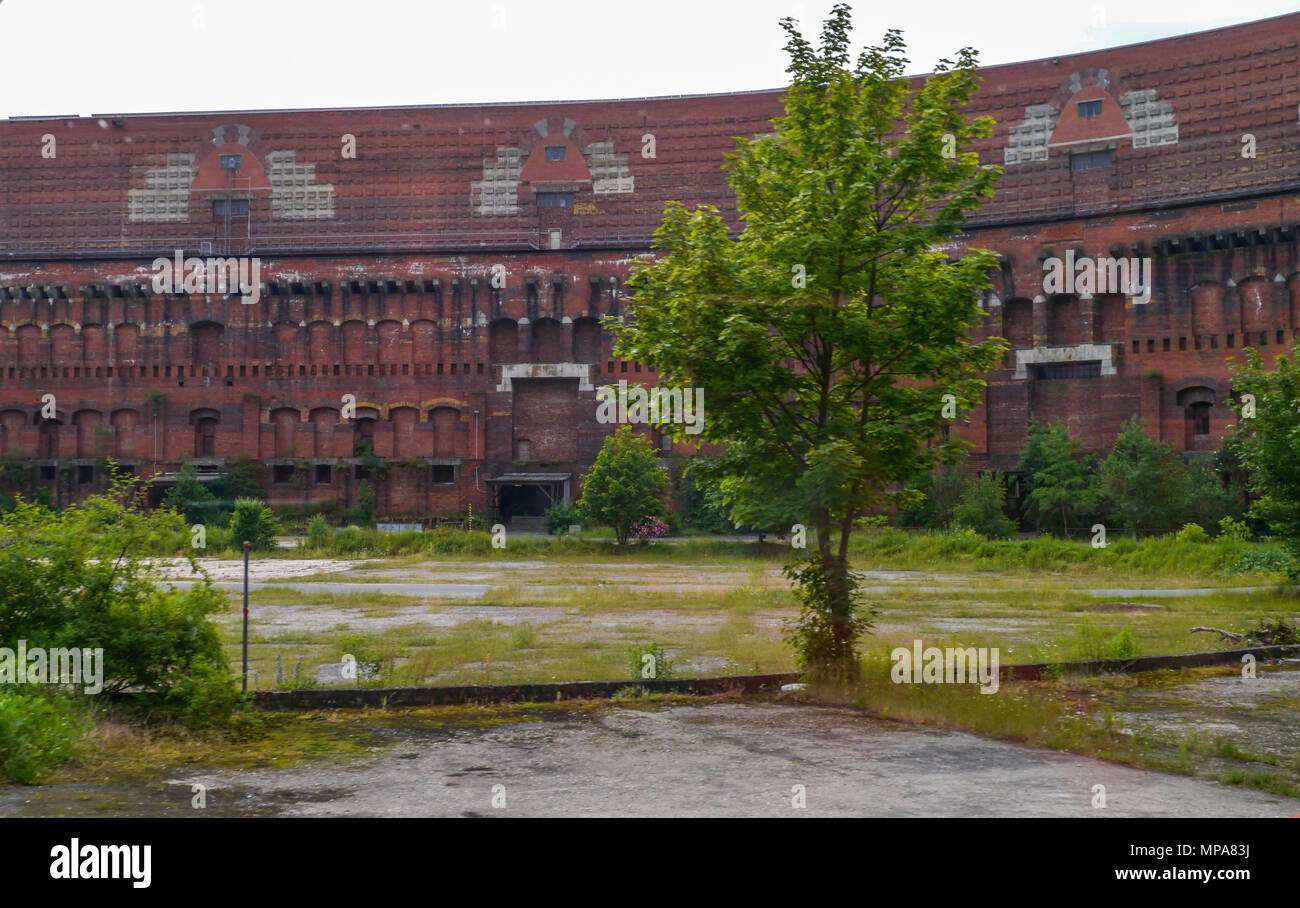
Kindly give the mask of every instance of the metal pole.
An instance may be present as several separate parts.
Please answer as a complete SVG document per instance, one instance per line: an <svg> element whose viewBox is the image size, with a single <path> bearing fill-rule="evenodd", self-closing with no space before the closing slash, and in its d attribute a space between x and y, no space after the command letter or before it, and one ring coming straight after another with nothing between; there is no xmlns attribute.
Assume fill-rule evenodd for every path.
<svg viewBox="0 0 1300 908"><path fill-rule="evenodd" d="M249 554L252 544L246 540L243 544L244 563L243 570L243 625L242 648L242 692L247 693L248 667L248 630L249 608Z"/></svg>

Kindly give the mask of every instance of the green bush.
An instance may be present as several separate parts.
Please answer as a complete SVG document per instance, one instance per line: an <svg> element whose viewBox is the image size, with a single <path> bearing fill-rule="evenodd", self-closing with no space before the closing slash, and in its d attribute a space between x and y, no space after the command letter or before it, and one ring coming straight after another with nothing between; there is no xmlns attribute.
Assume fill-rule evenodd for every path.
<svg viewBox="0 0 1300 908"><path fill-rule="evenodd" d="M275 549L275 536L281 531L273 511L258 499L241 498L236 501L229 525L232 544L241 548L244 542L250 542L253 551L266 551Z"/></svg>
<svg viewBox="0 0 1300 908"><path fill-rule="evenodd" d="M672 662L659 642L650 644L630 647L627 652L627 668L630 678L637 680L661 680L671 678L673 673ZM649 672L649 677L645 676Z"/></svg>
<svg viewBox="0 0 1300 908"><path fill-rule="evenodd" d="M332 534L332 529L324 515L320 514L315 514L308 523L306 535L306 546L311 549L316 550L323 548Z"/></svg>
<svg viewBox="0 0 1300 908"><path fill-rule="evenodd" d="M357 486L357 506L353 514L358 523L368 526L372 526L375 518L377 503L377 494L375 484L370 480L364 480Z"/></svg>
<svg viewBox="0 0 1300 908"><path fill-rule="evenodd" d="M243 698L227 663L223 660L219 663L199 659L191 664L184 675L170 689L162 700L161 711L188 727L196 728L223 725Z"/></svg>
<svg viewBox="0 0 1300 908"><path fill-rule="evenodd" d="M1124 628L1109 638L1094 628L1085 627L1080 632L1069 649L1074 659L1080 661L1098 661L1137 658L1140 654L1140 647L1136 637L1129 628Z"/></svg>
<svg viewBox="0 0 1300 908"><path fill-rule="evenodd" d="M1253 537L1249 525L1243 521L1239 521L1228 515L1219 521L1220 539L1224 541L1247 542Z"/></svg>
<svg viewBox="0 0 1300 908"><path fill-rule="evenodd" d="M864 603L860 583L860 573L848 572L846 592L850 603L846 614L834 615L828 606L829 568L820 553L813 553L803 560L786 565L782 573L792 584L792 592L801 605L799 616L785 625L783 639L794 650L796 666L801 674L811 682L845 683L858 668L852 657L859 639L870 630L876 609ZM972 540L980 542L980 537L971 533Z"/></svg>
<svg viewBox="0 0 1300 908"><path fill-rule="evenodd" d="M578 510L572 503L565 502L554 505L545 512L545 524L547 532L552 535L563 535L569 533L569 526L580 524L581 518Z"/></svg>
<svg viewBox="0 0 1300 908"><path fill-rule="evenodd" d="M153 556L161 549L181 550L188 556L189 527L169 508L146 512L143 483L118 479L106 494L92 496L58 513L24 503L0 519L0 640L26 640L30 646L102 649L103 690L110 693L128 691L154 709L193 673L227 665L216 629L208 618L224 608L225 599L204 577L186 590L169 590L158 584Z"/></svg>
<svg viewBox="0 0 1300 908"><path fill-rule="evenodd" d="M1176 540L1181 543L1192 543L1197 544L1207 542L1209 537L1205 531L1199 524L1193 523L1187 523L1175 536Z"/></svg>
<svg viewBox="0 0 1300 908"><path fill-rule="evenodd" d="M48 695L41 689L19 692L0 686L0 777L21 784L34 784L42 780L52 768L76 756L82 726L67 699L60 695Z"/></svg>
<svg viewBox="0 0 1300 908"><path fill-rule="evenodd" d="M952 513L952 520L955 525L968 528L983 536L991 538L1008 538L1016 534L1016 524L1005 514L1006 494L1004 481L997 472L989 472L970 481Z"/></svg>

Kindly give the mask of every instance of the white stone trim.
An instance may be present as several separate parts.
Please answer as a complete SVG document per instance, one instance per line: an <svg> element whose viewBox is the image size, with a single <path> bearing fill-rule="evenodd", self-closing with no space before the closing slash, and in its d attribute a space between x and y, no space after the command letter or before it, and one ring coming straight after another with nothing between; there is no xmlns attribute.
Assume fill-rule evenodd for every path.
<svg viewBox="0 0 1300 908"><path fill-rule="evenodd" d="M502 366L502 382L495 388L499 392L512 392L512 380L517 379L579 379L579 391L593 391L594 387L590 379L589 364L573 363L555 363L551 364L507 364Z"/></svg>
<svg viewBox="0 0 1300 908"><path fill-rule="evenodd" d="M1112 358L1112 344L1081 344L1070 346L1037 347L1014 350L1016 365L1013 380L1023 380L1028 378L1027 365L1033 365L1055 363L1078 362L1101 360L1101 376L1117 374Z"/></svg>

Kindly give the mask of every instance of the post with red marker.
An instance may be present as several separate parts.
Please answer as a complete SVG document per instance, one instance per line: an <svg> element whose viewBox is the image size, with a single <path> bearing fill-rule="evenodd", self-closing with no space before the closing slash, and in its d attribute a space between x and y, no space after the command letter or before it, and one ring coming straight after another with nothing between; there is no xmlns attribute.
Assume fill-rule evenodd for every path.
<svg viewBox="0 0 1300 908"><path fill-rule="evenodd" d="M249 584L249 554L252 544L246 540L243 544L244 565L243 576L243 629L242 652L242 692L247 693L248 659L248 652Z"/></svg>

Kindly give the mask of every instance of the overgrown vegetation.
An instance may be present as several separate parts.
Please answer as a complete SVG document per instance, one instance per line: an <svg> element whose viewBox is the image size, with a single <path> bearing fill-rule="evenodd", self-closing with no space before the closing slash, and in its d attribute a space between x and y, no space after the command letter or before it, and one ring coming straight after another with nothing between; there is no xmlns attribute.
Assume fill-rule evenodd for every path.
<svg viewBox="0 0 1300 908"><path fill-rule="evenodd" d="M1284 545L1290 557L1287 572L1292 579L1300 579L1300 370L1292 357L1281 355L1274 357L1274 369L1267 372L1259 350L1247 348L1244 363L1235 363L1234 388L1239 397L1233 404L1240 416L1237 454L1248 472L1251 492L1257 497L1250 511L1253 517L1267 522L1271 531Z"/></svg>
<svg viewBox="0 0 1300 908"><path fill-rule="evenodd" d="M235 703L233 681L211 616L223 608L224 599L202 575L188 590L166 590L157 583L151 556L175 549L189 535L180 515L166 508L145 512L143 484L118 476L109 491L56 512L21 500L0 521L0 643L15 649L21 640L30 649L104 650L98 666L103 693L117 694L139 714L197 725L225 721ZM41 767L70 754L73 702L97 694L82 684L67 690L51 686L45 699L27 691L7 697L3 705L6 741L23 752L9 754L14 779L29 780ZM32 725L49 725L48 736L32 732Z"/></svg>

